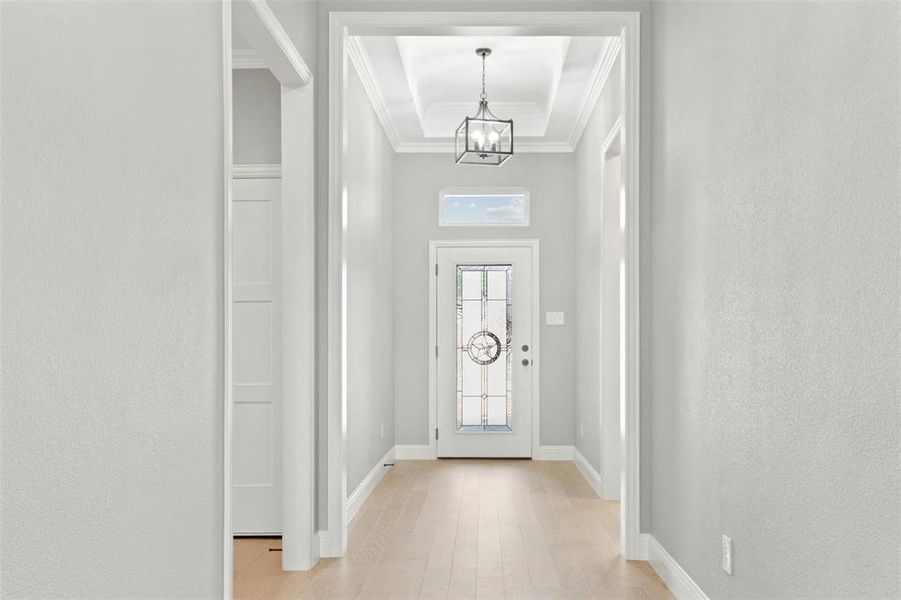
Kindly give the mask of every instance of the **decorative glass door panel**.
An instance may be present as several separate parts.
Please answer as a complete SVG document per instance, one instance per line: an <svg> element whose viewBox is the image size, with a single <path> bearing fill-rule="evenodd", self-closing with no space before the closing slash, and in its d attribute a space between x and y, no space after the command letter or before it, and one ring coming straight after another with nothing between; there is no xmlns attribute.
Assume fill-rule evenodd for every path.
<svg viewBox="0 0 901 600"><path fill-rule="evenodd" d="M456 430L462 432L511 432L513 428L512 375L512 345L513 317L512 294L512 264L502 265L456 265L456 364L457 378L456 401Z"/></svg>
<svg viewBox="0 0 901 600"><path fill-rule="evenodd" d="M435 299L433 323L436 338L435 359L435 399L437 453L438 457L531 457L533 428L532 417L532 380L537 352L532 346L532 326L536 319L537 303L533 303L532 273L537 263L537 248L531 242L505 243L444 242L435 249Z"/></svg>

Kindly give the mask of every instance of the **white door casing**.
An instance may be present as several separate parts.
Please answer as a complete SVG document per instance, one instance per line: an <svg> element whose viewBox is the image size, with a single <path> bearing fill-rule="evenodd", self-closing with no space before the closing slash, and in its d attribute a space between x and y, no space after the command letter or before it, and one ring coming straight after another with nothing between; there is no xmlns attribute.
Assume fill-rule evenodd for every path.
<svg viewBox="0 0 901 600"><path fill-rule="evenodd" d="M640 501L640 397L639 232L641 131L640 114L640 14L635 11L582 11L574 12L540 11L462 12L334 11L329 14L328 50L330 58L328 68L329 105L328 110L328 178L329 200L328 337L330 341L328 356L328 510L327 529L319 533L328 556L342 556L346 547L345 496L346 478L346 384L347 364L344 360L345 340L346 283L343 276L346 258L346 239L342 228L347 210L344 188L345 184L347 38L351 35L453 35L468 26L511 28L543 35L587 35L620 36L622 63L621 76L623 109L622 134L622 172L625 201L625 329L624 396L621 408L621 427L623 434L620 457L622 466L620 547L624 558L636 561L644 557L639 529ZM538 427L540 421L537 401L533 406L533 457L540 454ZM434 458L436 447L434 436L430 434L427 446L416 447L418 458ZM429 385L429 432L435 428L435 385ZM430 383L436 371L435 355L429 351ZM533 376L535 394L539 391L537 369ZM430 331L430 340L434 342L435 331ZM430 285L430 295L434 293L434 285Z"/></svg>
<svg viewBox="0 0 901 600"><path fill-rule="evenodd" d="M531 247L494 246L440 247L436 249L436 305L433 313L437 352L436 393L437 457L530 457L532 453L532 392L537 348L532 336L538 308L533 302L533 264ZM458 307L462 325L458 328ZM512 335L508 338L508 326Z"/></svg>
<svg viewBox="0 0 901 600"><path fill-rule="evenodd" d="M282 534L282 411L280 275L280 207L281 181L277 179L234 179L232 203L233 227L233 319L232 338L233 360L232 380L234 436L233 447L233 530L235 534Z"/></svg>
<svg viewBox="0 0 901 600"><path fill-rule="evenodd" d="M621 443L620 412L622 399L621 388L623 363L621 353L624 333L623 308L624 244L621 223L621 156L606 154L604 163L603 188L601 196L602 208L601 313L600 346L601 352L601 411L601 451L601 494L605 500L620 500L620 459Z"/></svg>

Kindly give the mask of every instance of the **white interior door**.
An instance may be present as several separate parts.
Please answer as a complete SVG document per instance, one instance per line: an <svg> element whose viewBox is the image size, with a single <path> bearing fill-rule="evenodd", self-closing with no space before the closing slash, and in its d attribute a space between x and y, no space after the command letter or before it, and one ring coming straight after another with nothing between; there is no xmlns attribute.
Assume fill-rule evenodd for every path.
<svg viewBox="0 0 901 600"><path fill-rule="evenodd" d="M531 457L533 360L532 327L537 306L532 306L532 250L528 247L439 247L436 251L437 273L436 297L437 373L437 456L443 457Z"/></svg>
<svg viewBox="0 0 901 600"><path fill-rule="evenodd" d="M233 442L233 525L235 534L282 534L282 432L281 355L279 289L280 259L280 179L234 179L233 184L233 325L232 329L234 437Z"/></svg>

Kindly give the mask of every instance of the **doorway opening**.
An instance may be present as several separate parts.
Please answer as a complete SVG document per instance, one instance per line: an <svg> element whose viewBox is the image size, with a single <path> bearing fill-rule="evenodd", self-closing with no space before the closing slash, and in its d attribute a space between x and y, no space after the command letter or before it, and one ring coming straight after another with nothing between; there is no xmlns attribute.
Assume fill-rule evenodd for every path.
<svg viewBox="0 0 901 600"><path fill-rule="evenodd" d="M223 587L225 597L231 597L234 583L234 539L243 536L260 536L264 543L280 547L283 570L309 570L319 557L315 543L314 498L314 289L313 84L310 70L267 3L241 0L223 3L223 71L226 199L223 218L224 317L223 334L226 341L224 357L223 538Z"/></svg>
<svg viewBox="0 0 901 600"><path fill-rule="evenodd" d="M353 265L348 257L360 252L359 241L351 237L347 223L367 205L348 193L349 183L360 179L358 141L369 138L369 130L349 132L349 113L354 110L349 94L355 87L364 88L399 161L409 153L445 152L444 143L433 139L411 140L402 127L392 127L390 113L397 104L385 99L398 88L381 89L368 74L374 67L364 49L370 40L388 54L454 42L454 36L519 36L536 38L559 37L563 54L572 42L593 36L615 39L616 55L596 68L592 76L602 80L609 76L618 82L622 115L618 145L621 179L622 219L618 325L619 417L618 434L621 508L620 553L627 559L643 559L639 530L639 324L638 297L639 71L639 22L637 12L494 12L466 13L440 12L331 12L329 20L329 203L328 325L327 480L327 518L320 535L322 556L342 556L346 553L348 515L356 511L368 480L373 487L382 475L367 476L351 495L348 485L348 451L348 390L360 367L359 347L355 351L347 341L354 333L347 320L352 299ZM428 430L420 443L394 447L386 457L435 459L439 446L432 433L440 430L437 407L440 351L433 357L439 336L432 331L428 345L416 340L408 352L428 354L434 365L434 386L430 386ZM540 435L533 434L530 445L533 458L573 459L573 446L542 445ZM470 181L447 181L451 185L499 185L490 179L473 175ZM548 310L545 325L565 325L564 313ZM484 428L492 413L486 397L477 414ZM576 142L561 141L555 148L532 151L573 152ZM533 195L530 227L535 227L540 194ZM448 426L455 427L452 417L462 417L465 405L451 403L460 413L449 412ZM475 259L471 264L503 266L510 263ZM408 61L396 73L413 73L418 66ZM578 113L577 121L588 121L593 110ZM518 151L529 151L528 140L517 141ZM612 63L617 59L621 67L611 75ZM517 162L515 157L502 168L508 169ZM614 420L609 414L603 424L608 425ZM438 309L432 296L428 306ZM398 426L408 415L398 415ZM474 408L467 418L477 419ZM541 417L536 410L533 423ZM411 271L416 278L423 272ZM538 368L531 377L538 379Z"/></svg>

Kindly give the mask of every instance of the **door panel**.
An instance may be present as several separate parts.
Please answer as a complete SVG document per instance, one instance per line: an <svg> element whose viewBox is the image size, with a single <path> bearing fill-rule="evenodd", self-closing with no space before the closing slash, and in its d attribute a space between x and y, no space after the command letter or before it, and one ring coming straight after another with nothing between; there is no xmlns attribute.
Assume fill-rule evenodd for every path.
<svg viewBox="0 0 901 600"><path fill-rule="evenodd" d="M282 427L280 309L277 300L279 264L279 239L280 179L235 179L233 183L233 246L232 369L234 430L233 447L233 526L235 534L280 534L282 530Z"/></svg>
<svg viewBox="0 0 901 600"><path fill-rule="evenodd" d="M532 249L525 247L439 247L436 252L437 264L437 285L436 328L438 348L437 387L438 457L531 457L531 397L534 347L531 339L533 318L532 293Z"/></svg>

